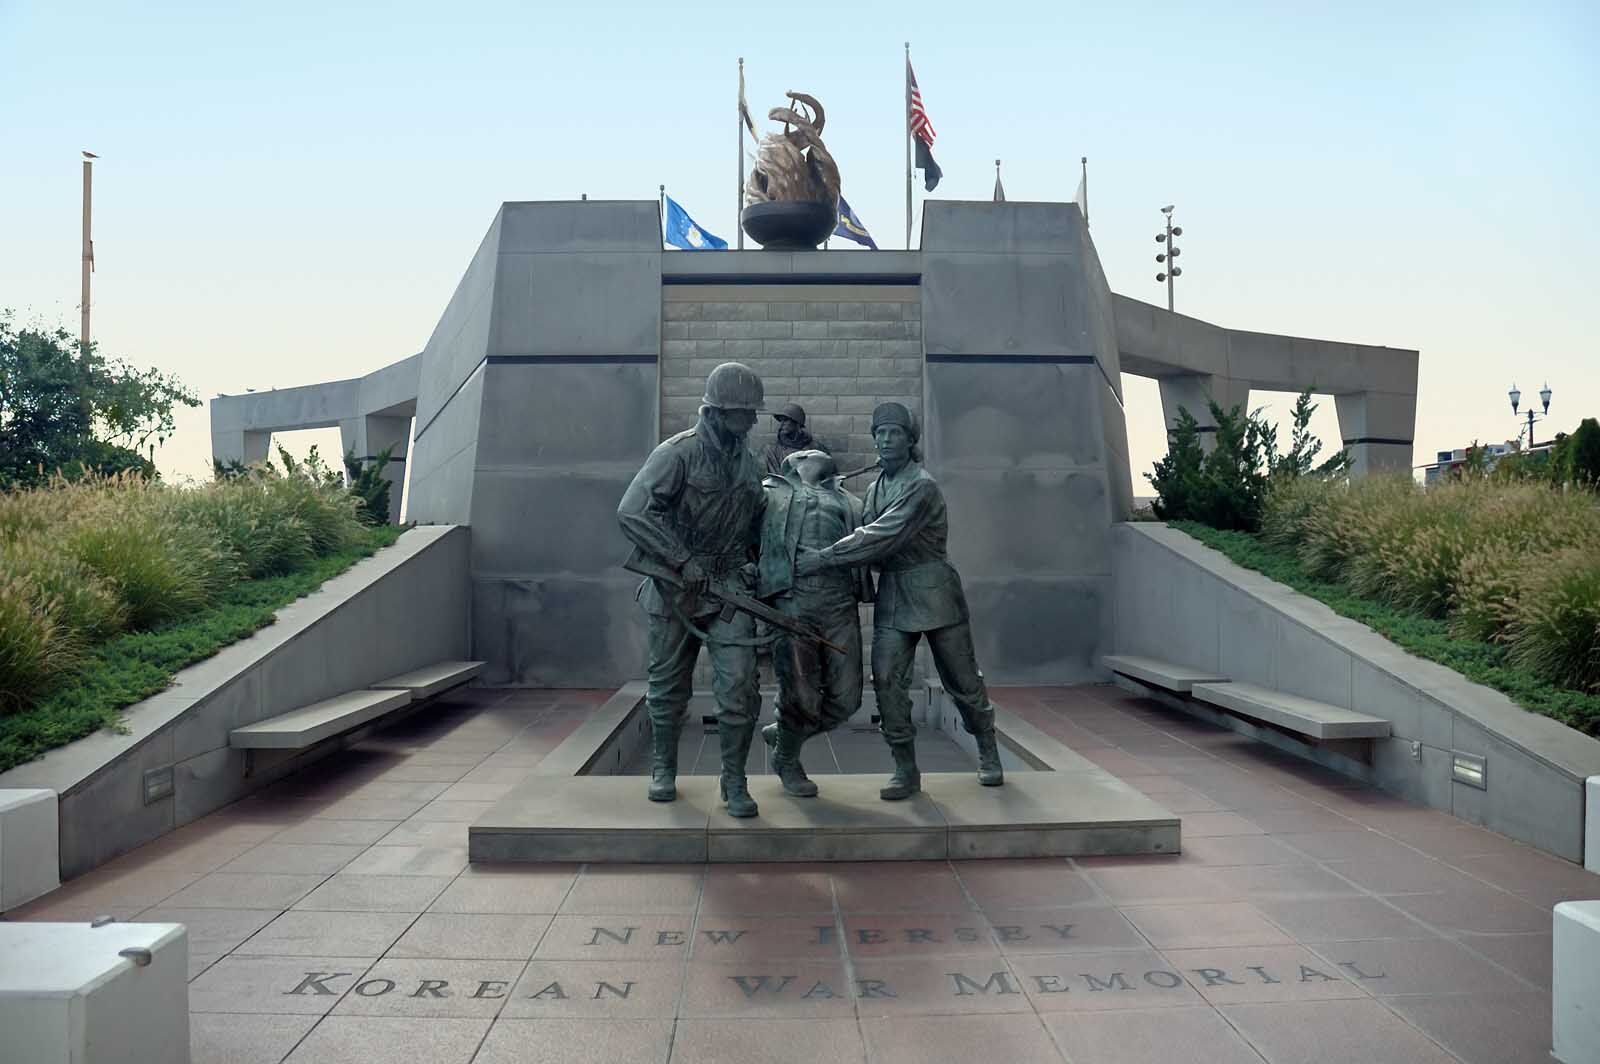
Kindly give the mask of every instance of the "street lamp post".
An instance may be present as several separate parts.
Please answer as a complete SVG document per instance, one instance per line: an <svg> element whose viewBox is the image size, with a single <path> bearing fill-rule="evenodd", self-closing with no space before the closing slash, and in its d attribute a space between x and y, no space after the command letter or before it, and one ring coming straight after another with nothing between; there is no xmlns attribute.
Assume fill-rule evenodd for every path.
<svg viewBox="0 0 1600 1064"><path fill-rule="evenodd" d="M1165 250L1154 257L1157 263L1167 263L1167 269L1155 275L1157 282L1166 282L1167 290L1168 311L1174 310L1174 279L1182 274L1182 269L1174 263L1182 251L1173 243L1173 238L1181 236L1183 232L1182 228L1172 225L1173 204L1161 208L1161 212L1165 217L1165 231L1154 236L1157 243L1165 244Z"/></svg>
<svg viewBox="0 0 1600 1064"><path fill-rule="evenodd" d="M1534 427L1535 421L1548 416L1548 410L1553 392L1546 383L1539 393L1542 405L1542 413L1536 414L1531 404L1526 413L1528 440L1528 447L1530 451L1534 448ZM1508 394L1514 414L1517 414L1522 394L1514 383Z"/></svg>

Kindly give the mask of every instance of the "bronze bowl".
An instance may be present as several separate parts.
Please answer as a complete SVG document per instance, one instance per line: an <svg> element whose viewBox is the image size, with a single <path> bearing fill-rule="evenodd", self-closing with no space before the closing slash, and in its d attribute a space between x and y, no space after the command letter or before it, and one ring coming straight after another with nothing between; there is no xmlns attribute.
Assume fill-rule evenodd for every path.
<svg viewBox="0 0 1600 1064"><path fill-rule="evenodd" d="M837 206L813 201L777 201L752 204L743 208L740 222L746 234L766 250L814 250L832 234L838 223Z"/></svg>

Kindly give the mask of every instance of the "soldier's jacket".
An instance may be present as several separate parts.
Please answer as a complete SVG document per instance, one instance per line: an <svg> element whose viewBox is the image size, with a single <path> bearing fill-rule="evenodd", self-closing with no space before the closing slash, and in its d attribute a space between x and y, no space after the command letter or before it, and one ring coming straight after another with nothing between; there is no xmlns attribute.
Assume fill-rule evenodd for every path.
<svg viewBox="0 0 1600 1064"><path fill-rule="evenodd" d="M696 427L674 435L656 447L629 485L618 508L618 521L625 536L641 551L656 556L675 569L680 568L693 556L711 576L729 580L745 562L754 560L759 534L759 521L765 504L757 462L740 440L728 451L718 446L715 434L702 420ZM667 615L668 607L653 579L644 580L636 597L650 615ZM700 617L720 609L722 604L705 596L681 599L686 616Z"/></svg>
<svg viewBox="0 0 1600 1064"><path fill-rule="evenodd" d="M959 575L946 556L948 521L946 504L936 480L917 462L910 462L891 478L885 473L868 490L864 501L863 526L822 552L824 560L836 565L873 565L880 570L874 624L901 631L931 631L967 621L969 614Z"/></svg>
<svg viewBox="0 0 1600 1064"><path fill-rule="evenodd" d="M806 493L796 473L789 476L768 476L762 481L767 503L761 525L760 554L756 596L766 600L796 588L794 565L803 532ZM847 528L853 529L861 524L863 509L861 500L841 487L837 481L827 481L822 489L835 493L848 512ZM865 567L839 574L851 583L851 596L858 601L872 601L872 583ZM814 550L828 544L804 544Z"/></svg>

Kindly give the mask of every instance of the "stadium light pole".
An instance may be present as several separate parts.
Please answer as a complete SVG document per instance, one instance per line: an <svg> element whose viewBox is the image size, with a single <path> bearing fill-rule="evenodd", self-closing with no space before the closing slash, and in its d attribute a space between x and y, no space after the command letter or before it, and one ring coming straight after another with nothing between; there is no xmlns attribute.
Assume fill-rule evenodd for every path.
<svg viewBox="0 0 1600 1064"><path fill-rule="evenodd" d="M1165 218L1165 231L1154 236L1157 243L1165 244L1165 250L1154 256L1157 263L1167 263L1167 269L1155 275L1157 282L1166 282L1168 310L1174 311L1174 281L1183 271L1174 263L1182 251L1173 243L1173 238L1182 235L1183 229L1172 224L1173 205L1168 205L1160 209Z"/></svg>

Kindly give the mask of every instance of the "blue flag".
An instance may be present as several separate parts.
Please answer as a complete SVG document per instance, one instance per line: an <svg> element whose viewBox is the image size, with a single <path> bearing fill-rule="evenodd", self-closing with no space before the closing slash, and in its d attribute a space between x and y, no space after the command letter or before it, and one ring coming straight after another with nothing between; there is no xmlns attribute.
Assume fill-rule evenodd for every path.
<svg viewBox="0 0 1600 1064"><path fill-rule="evenodd" d="M879 249L870 234L842 196L839 202L839 222L832 235L840 236L875 250Z"/></svg>
<svg viewBox="0 0 1600 1064"><path fill-rule="evenodd" d="M725 250L728 246L726 241L704 230L670 197L666 197L665 241L672 246L688 250Z"/></svg>

